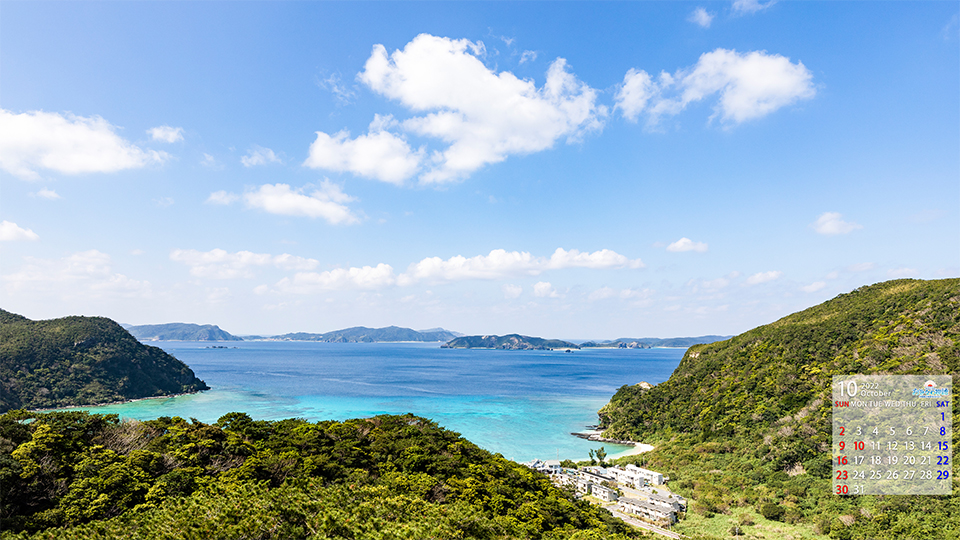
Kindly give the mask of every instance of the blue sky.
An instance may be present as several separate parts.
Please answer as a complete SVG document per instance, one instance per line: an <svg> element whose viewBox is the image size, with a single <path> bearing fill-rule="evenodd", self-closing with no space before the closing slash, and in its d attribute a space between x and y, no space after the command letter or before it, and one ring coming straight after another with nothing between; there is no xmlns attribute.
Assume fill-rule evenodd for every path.
<svg viewBox="0 0 960 540"><path fill-rule="evenodd" d="M900 277L931 279L960 276L960 15L954 2L738 2L358 2L3 2L0 15L0 305L31 318L97 314L135 325L178 321L216 324L233 333L321 332L351 326L442 327L468 333L517 333L575 339L739 333L867 284Z"/></svg>

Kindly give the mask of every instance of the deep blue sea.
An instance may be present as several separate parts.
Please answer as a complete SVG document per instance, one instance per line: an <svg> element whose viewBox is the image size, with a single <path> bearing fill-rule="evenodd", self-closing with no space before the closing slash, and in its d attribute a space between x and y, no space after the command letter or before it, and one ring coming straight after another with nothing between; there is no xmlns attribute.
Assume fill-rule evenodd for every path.
<svg viewBox="0 0 960 540"><path fill-rule="evenodd" d="M229 411L243 411L258 419L306 418L310 420L359 418L385 413L411 413L431 419L487 449L518 461L534 459L586 459L589 450L601 446L569 435L597 422L597 412L621 386L646 381L653 384L665 381L677 366L686 349L599 349L570 352L441 349L437 343L335 343L251 341L219 344L230 348L211 348L207 342L153 342L187 364L213 389L198 394L87 408L94 412L119 414L123 418L148 419L163 416L179 416L212 423ZM628 450L626 446L603 444L608 455Z"/></svg>

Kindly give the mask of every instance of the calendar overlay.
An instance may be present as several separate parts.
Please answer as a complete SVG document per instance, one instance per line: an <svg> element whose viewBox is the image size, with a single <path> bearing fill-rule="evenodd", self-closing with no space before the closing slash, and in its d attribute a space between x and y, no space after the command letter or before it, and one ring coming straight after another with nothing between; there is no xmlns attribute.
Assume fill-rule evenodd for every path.
<svg viewBox="0 0 960 540"><path fill-rule="evenodd" d="M952 493L952 377L923 375L849 375L833 377L833 493L840 495L890 494L903 495L943 495Z"/></svg>

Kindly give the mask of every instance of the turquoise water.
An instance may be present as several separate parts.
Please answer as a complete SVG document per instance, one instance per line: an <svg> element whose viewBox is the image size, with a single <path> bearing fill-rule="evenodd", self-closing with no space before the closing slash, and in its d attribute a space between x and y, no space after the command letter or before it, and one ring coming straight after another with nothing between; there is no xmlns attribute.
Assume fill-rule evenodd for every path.
<svg viewBox="0 0 960 540"><path fill-rule="evenodd" d="M680 361L685 349L586 350L573 352L442 349L437 344L407 343L340 344L301 342L237 342L222 350L201 342L162 342L161 347L189 365L213 389L197 394L86 408L97 413L116 413L125 418L148 419L163 416L179 416L212 423L229 411L243 411L258 419L305 418L310 420L359 418L385 413L411 413L431 419L491 451L519 461L534 459L586 459L589 450L601 446L569 435L597 422L597 412L620 386L645 381L655 384L666 380ZM602 444L609 455L624 451L630 447Z"/></svg>

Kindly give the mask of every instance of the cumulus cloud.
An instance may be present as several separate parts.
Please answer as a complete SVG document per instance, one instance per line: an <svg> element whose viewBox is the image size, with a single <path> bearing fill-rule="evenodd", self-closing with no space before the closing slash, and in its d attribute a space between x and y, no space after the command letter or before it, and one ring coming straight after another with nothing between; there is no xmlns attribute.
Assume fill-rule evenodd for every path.
<svg viewBox="0 0 960 540"><path fill-rule="evenodd" d="M457 256L444 260L439 257L429 257L411 265L406 272L398 277L398 284L406 285L421 281L439 282L478 279L490 280L518 276L536 276L545 271L569 268L607 269L612 268L643 268L641 259L630 259L613 251L604 249L591 253L582 253L577 250L565 250L559 247L550 258L536 257L527 252L508 251L501 249L493 250L487 255L480 255L469 258Z"/></svg>
<svg viewBox="0 0 960 540"><path fill-rule="evenodd" d="M687 20L703 28L709 28L715 15L708 13L704 7L697 7L691 14Z"/></svg>
<svg viewBox="0 0 960 540"><path fill-rule="evenodd" d="M113 172L144 167L148 165L161 163L169 157L167 153L141 149L115 134L116 128L99 116L87 117L38 111L16 114L0 108L0 169L25 179L39 179L38 170L44 169L64 174L78 174L102 172Z"/></svg>
<svg viewBox="0 0 960 540"><path fill-rule="evenodd" d="M194 250L175 249L170 254L170 259L189 266L191 275L198 277L220 279L249 278L254 276L253 268L270 266L285 270L311 270L320 264L317 260L290 255L285 253L281 255L259 254L247 251L242 251L230 253L222 249L215 249L205 252Z"/></svg>
<svg viewBox="0 0 960 540"><path fill-rule="evenodd" d="M508 284L504 284L501 288L505 298L511 299L518 298L522 294L523 288L518 285Z"/></svg>
<svg viewBox="0 0 960 540"><path fill-rule="evenodd" d="M183 140L183 128L164 125L148 129L147 132L151 137L155 141L170 143L174 143Z"/></svg>
<svg viewBox="0 0 960 540"><path fill-rule="evenodd" d="M314 189L309 193L305 193L305 188L295 189L286 184L268 184L260 186L257 190L244 193L244 200L249 207L261 209L269 213L294 216L302 216L314 218L322 218L333 224L357 224L359 220L344 203L355 200L341 191L340 187L330 182L325 180L318 189Z"/></svg>
<svg viewBox="0 0 960 540"><path fill-rule="evenodd" d="M809 293L818 291L824 288L827 284L823 281L818 281L805 286L801 287L801 290Z"/></svg>
<svg viewBox="0 0 960 540"><path fill-rule="evenodd" d="M760 272L752 275L747 278L746 283L749 285L754 285L772 281L777 279L782 276L782 271L768 271L766 272Z"/></svg>
<svg viewBox="0 0 960 540"><path fill-rule="evenodd" d="M624 117L631 121L636 122L649 101L658 95L658 87L647 72L631 68L627 72L621 85L615 97L616 104L615 108L621 110Z"/></svg>
<svg viewBox="0 0 960 540"><path fill-rule="evenodd" d="M690 104L718 95L712 118L719 117L722 123L730 125L762 117L780 108L814 96L816 91L812 82L812 73L800 62L794 63L784 56L758 51L745 53L719 48L701 56L695 65L671 74L664 72L655 80L643 70L632 69L628 71L616 96L616 106L628 120L636 121L642 111L648 114L648 125L656 126L662 116L679 114Z"/></svg>
<svg viewBox="0 0 960 540"><path fill-rule="evenodd" d="M240 196L236 194L228 192L224 190L219 190L221 191L212 192L206 201L208 204L229 205L239 200Z"/></svg>
<svg viewBox="0 0 960 540"><path fill-rule="evenodd" d="M384 46L376 44L358 79L375 92L399 102L412 111L427 114L408 119L401 124L404 129L421 136L441 141L448 146L444 149L433 152L420 179L426 183L440 183L462 179L483 166L502 161L511 155L532 153L551 148L561 137L573 142L587 132L601 128L607 109L596 104L597 92L568 72L565 59L559 58L550 65L543 88L537 88L532 81L520 79L510 72L497 72L487 67L481 59L485 50L482 43L420 34L402 49L389 54Z"/></svg>
<svg viewBox="0 0 960 540"><path fill-rule="evenodd" d="M43 259L25 256L25 264L18 272L2 276L3 287L8 295L27 295L33 298L43 295L52 295L60 301L75 298L97 299L106 297L149 298L152 294L149 282L135 280L113 271L110 256L97 250L91 250L76 253L60 259Z"/></svg>
<svg viewBox="0 0 960 540"><path fill-rule="evenodd" d="M308 294L322 291L351 289L374 290L394 285L396 281L393 269L390 265L380 263L375 267L367 266L344 269L338 269L322 272L299 272L292 278L285 278L276 284L276 288L279 292L302 294Z"/></svg>
<svg viewBox="0 0 960 540"><path fill-rule="evenodd" d="M282 163L282 161L275 153L272 149L267 148L256 145L253 145L246 155L241 157L241 163L246 167L250 167L269 164L272 163Z"/></svg>
<svg viewBox="0 0 960 540"><path fill-rule="evenodd" d="M317 138L310 146L309 155L304 165L312 168L352 173L356 175L396 184L401 184L415 174L420 168L423 157L423 149L414 151L404 139L385 130L385 126L389 124L385 117L377 116L371 125L372 129L370 133L351 139L348 131L341 131L331 136L322 132L316 132Z"/></svg>
<svg viewBox="0 0 960 540"><path fill-rule="evenodd" d="M765 2L758 0L734 0L732 6L734 13L743 15L744 14L750 14L767 9L776 3L778 0L769 0Z"/></svg>
<svg viewBox="0 0 960 540"><path fill-rule="evenodd" d="M534 295L538 297L545 297L556 298L560 296L560 295L552 285L551 283L547 282L539 282L534 285Z"/></svg>
<svg viewBox="0 0 960 540"><path fill-rule="evenodd" d="M684 237L668 245L666 249L672 252L684 252L688 251L705 252L708 250L708 244L701 242L695 242L685 237Z"/></svg>
<svg viewBox="0 0 960 540"><path fill-rule="evenodd" d="M843 221L841 214L836 212L825 212L811 225L817 233L825 235L835 235L846 234L863 227L856 223Z"/></svg>
<svg viewBox="0 0 960 540"><path fill-rule="evenodd" d="M19 227L16 223L4 220L0 224L0 241L34 241L39 239L39 236L31 230Z"/></svg>
<svg viewBox="0 0 960 540"><path fill-rule="evenodd" d="M53 190L46 188L44 188L30 195L50 200L54 200L63 198Z"/></svg>

